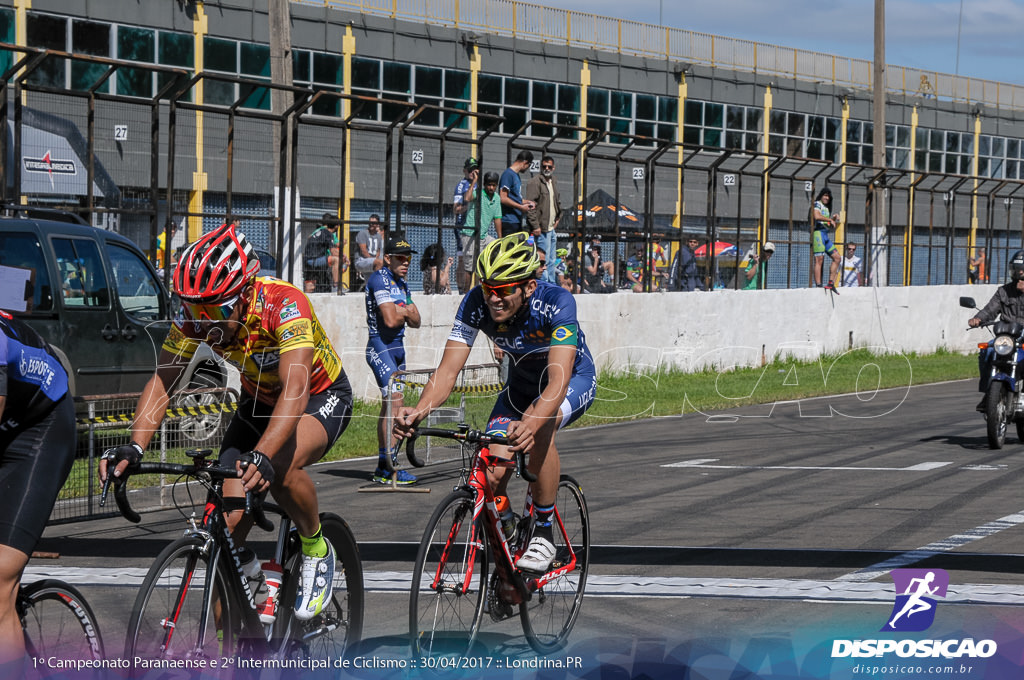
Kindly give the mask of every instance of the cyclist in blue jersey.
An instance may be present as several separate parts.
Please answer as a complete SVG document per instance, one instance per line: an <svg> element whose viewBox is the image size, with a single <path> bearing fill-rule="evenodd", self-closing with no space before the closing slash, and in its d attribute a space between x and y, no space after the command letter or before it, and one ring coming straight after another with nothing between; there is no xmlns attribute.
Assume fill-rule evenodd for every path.
<svg viewBox="0 0 1024 680"><path fill-rule="evenodd" d="M560 473L560 463L555 441L556 432L581 416L592 403L596 388L596 369L577 319L575 299L565 288L534 278L540 263L536 249L526 233L518 232L491 242L481 254L476 267L481 284L467 293L460 306L438 368L428 382L416 406L399 409L394 428L399 437L411 436L417 424L448 398L481 330L510 358L509 377L488 419L488 434L507 434L509 446L492 446L492 453L507 456L516 451L529 452L529 470L538 477L532 490L535 507L535 529L528 548L516 565L522 570L546 572L554 557L551 521ZM497 471L491 481L498 495L504 495L510 470Z"/></svg>
<svg viewBox="0 0 1024 680"><path fill-rule="evenodd" d="M0 310L0 639L0 677L21 677L17 670L25 654L23 631L15 607L21 576L36 543L42 533L58 494L71 469L75 454L76 433L73 401L68 388L68 375L52 349L31 327Z"/></svg>
<svg viewBox="0 0 1024 680"><path fill-rule="evenodd" d="M406 280L412 253L416 252L403 238L391 238L385 246L384 265L369 276L366 286L365 298L369 336L366 352L366 360L374 375L383 396L377 430L379 460L372 480L385 484L392 482L392 475L388 471L386 456L391 455L394 462L396 440L389 430L387 419L389 404L393 415L403 405L401 385L390 385L390 378L396 372L405 369L404 333L406 326L417 329L421 322L419 310L412 300ZM396 483L409 485L416 482L416 477L404 470L397 470L394 477Z"/></svg>

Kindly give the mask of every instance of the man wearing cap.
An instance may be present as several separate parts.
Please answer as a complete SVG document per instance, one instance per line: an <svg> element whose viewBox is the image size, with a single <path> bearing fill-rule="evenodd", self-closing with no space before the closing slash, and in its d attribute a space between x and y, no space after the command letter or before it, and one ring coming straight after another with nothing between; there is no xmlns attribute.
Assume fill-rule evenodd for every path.
<svg viewBox="0 0 1024 680"><path fill-rule="evenodd" d="M479 165L476 158L470 157L464 162L464 176L457 185L453 199L453 210L455 218L455 224L454 233L457 251L457 263L456 280L458 288L460 294L465 294L470 288L471 276L465 271L463 258L464 254L461 231L465 226L466 213L469 206L466 196L472 184L477 180L479 173Z"/></svg>
<svg viewBox="0 0 1024 680"><path fill-rule="evenodd" d="M465 224L461 232L461 240L464 263L462 268L467 278L468 284L471 288L477 259L482 248L493 240L488 229L500 230L501 204L498 192L499 176L494 172L486 172L483 177L484 191L479 200L480 211L478 216L477 180L475 175L465 196L468 205Z"/></svg>
<svg viewBox="0 0 1024 680"><path fill-rule="evenodd" d="M768 261L775 251L775 247L773 243L769 241L762 246L762 256L759 258L757 254L751 255L750 262L744 271L745 279L745 283L742 288L744 290L754 290L762 288Z"/></svg>
<svg viewBox="0 0 1024 680"><path fill-rule="evenodd" d="M394 372L405 369L404 327L419 328L421 321L420 312L412 300L406 280L412 253L416 252L404 238L394 237L387 241L384 251L384 266L372 273L367 280L365 298L369 336L366 352L366 359L381 390L382 402L377 430L379 462L373 476L374 481L386 484L392 481L385 456L392 455L393 463L397 457L395 443L387 418L390 404L391 413L395 413L403 405L401 384L390 385L390 380ZM399 484L413 484L417 479L403 469L395 472L394 481Z"/></svg>

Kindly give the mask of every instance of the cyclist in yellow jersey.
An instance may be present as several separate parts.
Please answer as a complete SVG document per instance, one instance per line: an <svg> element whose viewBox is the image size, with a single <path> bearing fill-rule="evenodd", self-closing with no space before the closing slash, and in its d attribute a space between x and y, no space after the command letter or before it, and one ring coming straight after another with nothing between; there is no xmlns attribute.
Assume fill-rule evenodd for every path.
<svg viewBox="0 0 1024 680"><path fill-rule="evenodd" d="M246 237L235 232L234 224L226 224L191 245L180 258L172 279L183 304L163 345L157 370L146 386L137 404L131 444L108 451L100 463L100 477L105 480L109 467L117 478L128 465L141 459L168 407L170 395L201 342L240 370L243 396L221 442L220 463L238 465L240 481L225 484L225 496L242 496L245 491L270 492L293 521L302 540L303 561L301 582L295 605L297 618L310 620L330 598L334 566L334 550L321 534L315 485L304 467L319 460L345 429L351 416L352 391L338 356L324 332L304 293L289 283L269 277L256 277L260 263ZM235 538L243 543L252 523L237 510L227 520ZM244 549L240 557L250 577L258 577L258 564L253 553Z"/></svg>

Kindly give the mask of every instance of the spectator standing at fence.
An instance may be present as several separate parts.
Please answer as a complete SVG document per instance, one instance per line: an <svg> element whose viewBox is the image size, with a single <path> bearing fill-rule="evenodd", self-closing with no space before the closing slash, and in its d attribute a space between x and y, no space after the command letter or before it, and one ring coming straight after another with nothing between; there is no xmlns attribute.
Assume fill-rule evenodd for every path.
<svg viewBox="0 0 1024 680"><path fill-rule="evenodd" d="M842 266L843 276L842 280L845 287L859 287L863 285L862 259L856 255L856 244L851 243L847 243L845 247L845 252Z"/></svg>
<svg viewBox="0 0 1024 680"><path fill-rule="evenodd" d="M749 263L744 271L745 283L742 287L742 290L756 290L764 287L764 283L766 279L766 271L768 261L775 252L775 247L773 243L769 241L764 243L761 249L762 253L760 257L756 254L751 255Z"/></svg>
<svg viewBox="0 0 1024 680"><path fill-rule="evenodd" d="M968 259L968 275L969 283L973 284L978 283L987 283L986 270L986 260L985 249L979 248L977 252L976 256Z"/></svg>
<svg viewBox="0 0 1024 680"><path fill-rule="evenodd" d="M520 174L527 171L533 163L533 153L528 150L522 150L517 155L516 159L501 175L499 184L500 190L500 201L502 213L497 233L499 238L518 231L525 231L527 227L525 220L526 213L536 207L535 202L524 199L522 195L522 185Z"/></svg>
<svg viewBox="0 0 1024 680"><path fill-rule="evenodd" d="M357 272L365 277L383 266L384 236L379 216L375 213L369 217L367 229L359 232L356 237L357 253L355 263L355 268Z"/></svg>
<svg viewBox="0 0 1024 680"><path fill-rule="evenodd" d="M378 445L378 465L373 474L373 480L386 485L392 481L386 456L391 456L392 463L397 462L396 439L392 436L388 415L397 413L402 406L402 385L390 383L394 373L405 369L404 333L406 327L419 328L421 322L420 313L411 296L406 279L412 254L416 252L407 241L401 238L390 238L384 251L384 266L371 274L367 280L365 298L369 336L366 352L366 360L383 395L377 429ZM403 470L397 470L394 477L395 483L407 485L415 483L416 477Z"/></svg>
<svg viewBox="0 0 1024 680"><path fill-rule="evenodd" d="M499 176L494 172L486 172L483 177L484 190L480 199L479 226L477 216L477 174L471 182L470 187L465 196L469 206L466 213L466 221L461 233L463 256L463 270L471 287L474 279L473 271L481 248L491 242L493 238L489 231L492 227L496 233L501 227L501 198L498 192Z"/></svg>
<svg viewBox="0 0 1024 680"><path fill-rule="evenodd" d="M642 244L637 244L632 255L626 259L626 268L625 272L626 280L626 284L634 292L643 292L644 249Z"/></svg>
<svg viewBox="0 0 1024 680"><path fill-rule="evenodd" d="M561 214L560 197L554 174L555 165L553 157L546 155L541 159L541 173L529 180L523 193L527 203L533 203L534 207L527 211L526 216L528 228L539 250L544 253L547 261L555 263L557 242L556 227ZM554 266L546 268L542 279L552 283L558 283Z"/></svg>
<svg viewBox="0 0 1024 680"><path fill-rule="evenodd" d="M449 276L453 258L445 256L445 251L439 243L433 243L426 247L420 261L420 266L423 276L423 291L425 295L440 294L450 294Z"/></svg>
<svg viewBox="0 0 1024 680"><path fill-rule="evenodd" d="M825 283L825 289L833 290L840 264L841 258L838 250L832 241L829 231L837 227L837 217L832 213L834 209L832 191L827 186L818 193L813 206L812 245L812 268L815 286L820 288L825 254L831 258L829 278Z"/></svg>
<svg viewBox="0 0 1024 680"><path fill-rule="evenodd" d="M457 251L456 276L457 287L460 294L468 292L472 278L470 273L472 266L467 270L464 266L464 253L462 245L462 231L465 227L466 213L470 205L465 199L471 185L477 178L479 174L479 164L475 157L469 157L464 164L464 176L457 185L453 198L453 210L455 218L455 224L454 233Z"/></svg>
<svg viewBox="0 0 1024 680"><path fill-rule="evenodd" d="M670 281L669 286L670 290L691 292L704 289L700 279L695 250L698 246L699 241L696 236L690 235L679 249L674 258L670 270Z"/></svg>
<svg viewBox="0 0 1024 680"><path fill-rule="evenodd" d="M330 291L336 293L338 289L340 241L340 221L328 212L322 215L322 223L308 238L303 250L305 292L326 292L329 280Z"/></svg>
<svg viewBox="0 0 1024 680"><path fill-rule="evenodd" d="M601 240L597 237L593 237L584 256L583 288L585 293L611 293L615 292L614 277L614 263L601 260ZM606 283L604 279L606 274L613 283Z"/></svg>

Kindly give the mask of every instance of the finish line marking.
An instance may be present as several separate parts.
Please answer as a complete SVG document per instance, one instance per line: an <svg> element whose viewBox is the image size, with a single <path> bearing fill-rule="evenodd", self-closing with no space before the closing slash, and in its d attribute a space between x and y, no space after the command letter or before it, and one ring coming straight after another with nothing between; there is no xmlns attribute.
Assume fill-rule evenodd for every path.
<svg viewBox="0 0 1024 680"><path fill-rule="evenodd" d="M721 469L746 469L779 470L854 471L929 471L941 468L952 464L951 462L926 462L906 467L859 467L839 466L833 467L811 466L768 466L746 465L712 465L720 459L694 459L670 464L665 464L660 467L673 468L698 468Z"/></svg>
<svg viewBox="0 0 1024 680"><path fill-rule="evenodd" d="M778 599L836 603L884 603L891 606L894 595L891 584L859 581L796 579L644 577L625 575L588 575L585 595L592 597L660 597L683 598L717 597L773 600ZM58 578L76 586L139 587L149 569L143 568L118 569L115 574L107 567L52 567L28 566L22 580L27 583L46 578ZM964 604L1024 605L1024 586L1010 585L961 584L956 586L950 585L944 602ZM403 594L409 592L413 573L401 571L371 571L364 573L364 586L367 592Z"/></svg>

